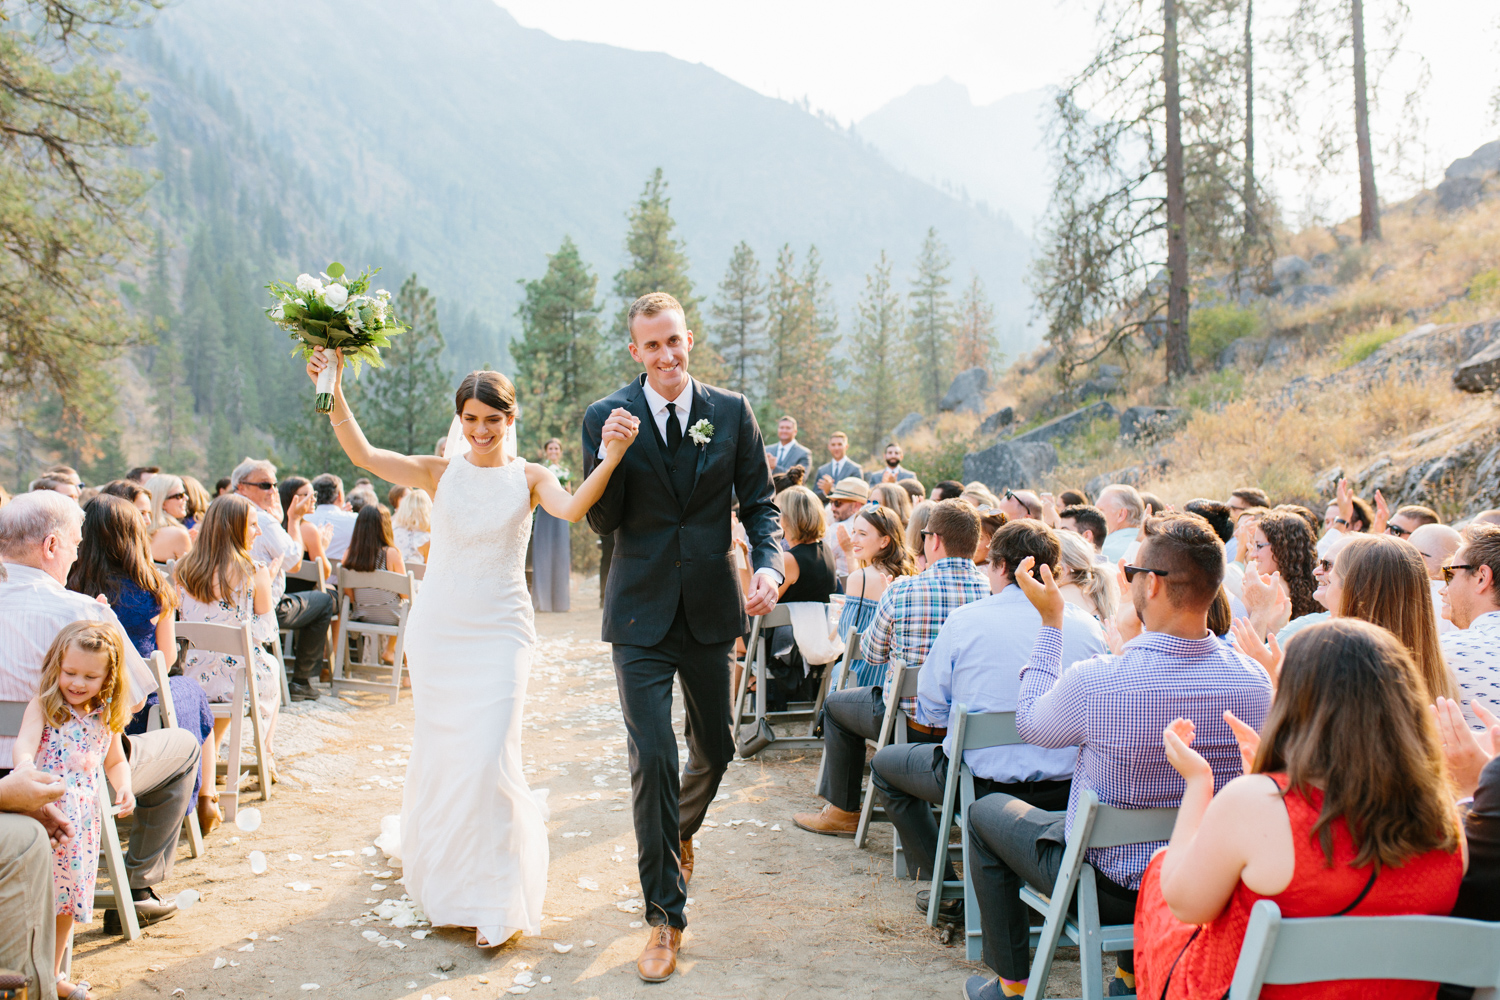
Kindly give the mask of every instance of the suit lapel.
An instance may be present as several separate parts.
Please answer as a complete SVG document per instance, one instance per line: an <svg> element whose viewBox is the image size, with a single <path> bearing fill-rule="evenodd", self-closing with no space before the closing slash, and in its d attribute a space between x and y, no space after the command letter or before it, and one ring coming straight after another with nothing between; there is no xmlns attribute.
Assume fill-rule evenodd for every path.
<svg viewBox="0 0 1500 1000"><path fill-rule="evenodd" d="M714 424L714 406L711 398L703 384L694 379L695 401L690 414L690 427L701 419L706 419L710 424ZM684 439L684 446L692 445L697 448L698 453L693 482L693 491L695 491L704 467L708 450L711 444L695 445L690 437ZM688 500L693 496L690 490Z"/></svg>
<svg viewBox="0 0 1500 1000"><path fill-rule="evenodd" d="M650 463L660 478L669 495L675 499L675 491L667 471L660 447L656 446L657 431L655 430L654 417L649 411L644 390L644 375L637 383L635 391L626 408L642 422L643 430L638 436L635 443L641 445Z"/></svg>

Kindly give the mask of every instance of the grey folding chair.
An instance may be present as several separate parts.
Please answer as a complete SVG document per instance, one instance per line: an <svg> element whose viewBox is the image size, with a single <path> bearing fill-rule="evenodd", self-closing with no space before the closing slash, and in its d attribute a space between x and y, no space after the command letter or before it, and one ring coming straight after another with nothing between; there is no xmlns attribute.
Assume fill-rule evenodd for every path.
<svg viewBox="0 0 1500 1000"><path fill-rule="evenodd" d="M763 721L769 726L773 738L744 756L753 756L765 749L806 749L821 748L823 741L810 735L816 720L815 703L801 702L790 703L786 711L770 712L766 706L766 694L768 690L767 662L769 658L765 629L791 626L790 610L779 604L765 615L752 617L752 626L734 704L735 741L737 746L745 746L742 731L747 725L752 732L761 730ZM783 736L775 733L775 724L806 723L810 726L806 736ZM754 715L747 715L745 708L752 671L756 684Z"/></svg>
<svg viewBox="0 0 1500 1000"><path fill-rule="evenodd" d="M973 883L968 874L972 869L970 858L970 835L967 822L963 820L976 798L974 776L964 758L964 751L1026 743L1018 733L1014 712L971 714L965 705L959 704L950 716L950 734L953 739L954 755L949 764L942 804L938 843L933 863L933 884L930 892L927 919L929 926L937 926L941 900L960 897L964 899L966 955L969 961L977 961L982 955L982 934ZM960 849L965 878L953 881L940 881L945 862L954 847L948 841L950 826L954 823L956 807L959 815Z"/></svg>
<svg viewBox="0 0 1500 1000"><path fill-rule="evenodd" d="M1021 900L1046 916L1031 967L1025 1000L1037 1000L1044 996L1056 950L1064 941L1078 946L1082 997L1074 1000L1104 1000L1104 984L1102 970L1103 953L1133 950L1133 924L1103 925L1099 917L1096 873L1085 857L1085 850L1169 840L1176 817L1176 809L1123 809L1101 804L1094 790L1086 790L1080 798L1067 841L1057 880L1049 895L1029 884L1021 889ZM1069 913L1075 892L1077 896L1077 916Z"/></svg>
<svg viewBox="0 0 1500 1000"><path fill-rule="evenodd" d="M1437 916L1331 917L1283 919L1275 902L1261 899L1253 906L1228 996L1229 1000L1257 1000L1263 984L1298 984L1343 980L1391 979L1442 982L1476 988L1500 989L1500 923Z"/></svg>
<svg viewBox="0 0 1500 1000"><path fill-rule="evenodd" d="M340 597L339 640L334 649L331 668L332 690L335 695L345 688L378 691L387 694L392 705L399 700L404 663L404 646L411 601L417 586L412 574L383 571L359 572L341 567L338 572L338 588ZM353 603L348 591L358 587L389 591L401 598L396 611L398 621L395 626L359 621L353 618ZM348 650L350 639L368 635L375 651L373 663L357 656L351 659ZM393 663L389 666L380 662L379 648L381 637L394 637Z"/></svg>
<svg viewBox="0 0 1500 1000"><path fill-rule="evenodd" d="M873 743L867 742L877 752L892 743L906 743L905 713L899 708L902 698L916 697L920 672L919 668L909 669L903 661L892 659L889 664L889 682L883 689L885 709L879 736ZM873 783L867 781L862 802L860 819L855 833L855 846L862 849L867 839L869 826L872 821L888 822L884 808L876 805ZM905 876L904 851L897 835L893 847L893 868L897 876Z"/></svg>
<svg viewBox="0 0 1500 1000"><path fill-rule="evenodd" d="M225 776L225 790L220 794L225 821L232 821L237 813L240 780L246 771L257 775L262 800L269 800L271 788L269 747L259 709L259 688L253 665L254 643L248 623L238 627L223 624L179 621L176 626L177 635L190 641L196 651L236 656L241 664L235 671L232 702L226 703L213 702L210 706L215 718L230 718L230 747L227 761L220 764ZM256 759L253 763L242 763L242 727L248 701Z"/></svg>

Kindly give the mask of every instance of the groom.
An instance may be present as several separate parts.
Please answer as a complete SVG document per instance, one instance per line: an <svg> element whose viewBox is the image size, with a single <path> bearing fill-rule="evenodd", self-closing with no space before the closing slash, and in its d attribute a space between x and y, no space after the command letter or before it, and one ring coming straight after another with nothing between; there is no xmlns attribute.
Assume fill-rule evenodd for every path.
<svg viewBox="0 0 1500 1000"><path fill-rule="evenodd" d="M626 434L625 423L639 421L642 429L587 518L596 533L614 535L615 547L604 599L602 639L613 644L613 662L628 736L639 874L651 935L637 963L643 981L664 981L674 972L683 927L686 886L693 869L692 843L735 750L731 728L729 659L735 638L748 632L746 613L761 615L774 608L782 577L779 523L763 442L752 410L742 395L698 383L687 374L693 338L678 300L657 291L638 298L628 312L629 352L646 374L586 409L582 432L585 475L597 464L604 442ZM731 534L731 506L737 497L755 568L751 593L741 596ZM681 779L672 719L673 677L679 680L685 702L688 761ZM619 406L632 416L610 415Z"/></svg>

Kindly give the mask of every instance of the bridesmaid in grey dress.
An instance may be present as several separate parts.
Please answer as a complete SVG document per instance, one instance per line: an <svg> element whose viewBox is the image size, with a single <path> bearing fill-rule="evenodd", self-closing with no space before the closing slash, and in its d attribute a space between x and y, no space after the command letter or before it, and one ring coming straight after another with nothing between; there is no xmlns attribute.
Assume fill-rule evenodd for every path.
<svg viewBox="0 0 1500 1000"><path fill-rule="evenodd" d="M569 523L553 516L538 504L535 515L533 541L533 607L542 612L567 612L570 608L570 548ZM557 477L564 490L571 491L569 471L562 464L562 446L559 438L548 439L544 447L545 464Z"/></svg>

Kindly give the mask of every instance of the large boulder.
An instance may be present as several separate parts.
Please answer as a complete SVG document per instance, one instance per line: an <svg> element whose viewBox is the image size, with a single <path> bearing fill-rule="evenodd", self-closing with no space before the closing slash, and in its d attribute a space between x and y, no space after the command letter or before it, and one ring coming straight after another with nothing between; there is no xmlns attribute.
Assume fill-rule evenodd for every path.
<svg viewBox="0 0 1500 1000"><path fill-rule="evenodd" d="M1474 204L1484 197L1487 180L1500 170L1500 140L1482 145L1468 156L1457 159L1447 168L1444 179L1435 189L1441 207L1448 211L1456 211Z"/></svg>
<svg viewBox="0 0 1500 1000"><path fill-rule="evenodd" d="M1313 268L1307 260L1296 255L1286 255L1275 260L1272 265L1272 277L1270 291L1274 294L1306 282L1312 274Z"/></svg>
<svg viewBox="0 0 1500 1000"><path fill-rule="evenodd" d="M1473 393L1483 393L1493 391L1500 383L1500 341L1496 341L1461 363L1454 372L1452 377L1454 386L1463 391Z"/></svg>
<svg viewBox="0 0 1500 1000"><path fill-rule="evenodd" d="M976 366L960 372L954 379L938 407L940 412L971 412L977 414L982 413L986 396L989 388L989 376L984 368Z"/></svg>
<svg viewBox="0 0 1500 1000"><path fill-rule="evenodd" d="M1096 420L1116 418L1118 412L1112 404L1106 401L1100 401L1054 419L1012 439L1013 442L1048 442L1064 438L1085 430Z"/></svg>
<svg viewBox="0 0 1500 1000"><path fill-rule="evenodd" d="M985 418L979 428L979 434L986 435L998 433L1001 429L1010 425L1015 421L1014 407L1006 406Z"/></svg>
<svg viewBox="0 0 1500 1000"><path fill-rule="evenodd" d="M1335 293L1336 289L1332 286L1324 284L1305 284L1295 286L1286 290L1279 297L1280 302L1288 308L1296 309L1321 300Z"/></svg>
<svg viewBox="0 0 1500 1000"><path fill-rule="evenodd" d="M890 437L894 440L899 441L903 438L913 433L921 426L925 419L920 412L910 412L890 431Z"/></svg>
<svg viewBox="0 0 1500 1000"><path fill-rule="evenodd" d="M1057 454L1053 445L1042 442L1000 442L987 449L965 455L963 466L963 477L965 482L979 481L998 494L1006 490L1040 486L1043 477L1057 466Z"/></svg>
<svg viewBox="0 0 1500 1000"><path fill-rule="evenodd" d="M1182 407L1159 406L1131 406L1120 414L1120 436L1130 442L1142 438L1153 439L1169 433L1181 425L1186 420L1186 412Z"/></svg>

